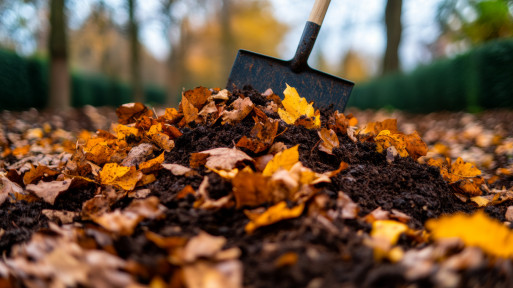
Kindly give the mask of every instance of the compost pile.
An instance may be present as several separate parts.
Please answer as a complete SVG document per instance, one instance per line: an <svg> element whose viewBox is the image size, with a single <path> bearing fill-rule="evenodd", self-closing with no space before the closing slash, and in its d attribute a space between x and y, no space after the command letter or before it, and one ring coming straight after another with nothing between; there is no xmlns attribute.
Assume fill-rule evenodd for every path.
<svg viewBox="0 0 513 288"><path fill-rule="evenodd" d="M106 130L71 132L43 122L19 124L19 120L2 121L0 132L0 214L0 245L3 255L0 265L0 287L48 287L332 287L512 287L513 233L510 228L513 217L513 139L503 135L465 130L462 135L440 126L423 128L429 147L415 131L401 131L396 119L362 123L355 116L328 109L317 110L291 87L286 88L283 99L269 90L261 93L248 87L232 91L200 87L184 92L179 109L167 108L161 115L139 103L126 104L115 110L119 121ZM456 154L469 153L471 147L480 147L474 163L466 162Z"/></svg>

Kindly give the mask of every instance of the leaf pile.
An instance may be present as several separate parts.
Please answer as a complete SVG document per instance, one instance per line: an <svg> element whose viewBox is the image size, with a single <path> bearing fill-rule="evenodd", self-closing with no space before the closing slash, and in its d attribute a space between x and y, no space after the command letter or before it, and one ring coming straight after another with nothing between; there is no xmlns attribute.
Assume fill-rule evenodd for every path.
<svg viewBox="0 0 513 288"><path fill-rule="evenodd" d="M508 283L513 272L507 270L512 256L510 249L501 249L511 238L511 230L485 214L442 216L459 212L472 212L481 207L488 209L512 205L511 186L498 190L476 166L461 159L438 158L415 131L401 132L395 119L369 122L359 127L355 116L328 110L317 110L292 87L287 86L283 99L269 90L262 94L251 89L229 91L200 87L184 92L179 107L166 109L157 115L141 103L125 104L116 110L118 121L107 130L99 129L95 133L84 130L76 135L48 125L13 134L7 125L0 130L1 163L0 210L4 219L0 224L0 246L6 254L0 265L0 281L6 287L21 283L25 286L89 287L278 287L380 286L385 281L392 286L426 283L438 286L478 284L502 271L493 284ZM513 209L497 218L511 221Z"/></svg>

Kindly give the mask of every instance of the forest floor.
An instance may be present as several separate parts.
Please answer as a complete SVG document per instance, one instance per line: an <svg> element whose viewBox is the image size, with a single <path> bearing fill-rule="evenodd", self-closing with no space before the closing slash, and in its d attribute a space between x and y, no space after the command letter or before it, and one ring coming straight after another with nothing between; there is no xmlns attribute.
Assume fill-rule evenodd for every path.
<svg viewBox="0 0 513 288"><path fill-rule="evenodd" d="M513 287L513 230L513 111L485 111L481 113L445 112L417 115L394 111L362 111L350 109L343 114L327 109L313 110L290 89L284 101L269 91L263 94L250 89L233 91L196 88L185 93L178 109L149 109L141 104L124 105L117 109L86 107L58 113L36 111L0 112L0 247L3 257L0 261L0 287L310 287Z"/></svg>

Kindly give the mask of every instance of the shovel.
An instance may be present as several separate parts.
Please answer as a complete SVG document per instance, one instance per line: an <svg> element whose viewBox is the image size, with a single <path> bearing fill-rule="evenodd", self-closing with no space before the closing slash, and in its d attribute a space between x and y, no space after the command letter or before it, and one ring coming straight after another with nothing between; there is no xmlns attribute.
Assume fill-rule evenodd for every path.
<svg viewBox="0 0 513 288"><path fill-rule="evenodd" d="M313 101L319 108L326 108L332 105L336 110L344 111L354 83L344 79L310 68L307 61L314 45L329 4L331 0L316 0L303 32L297 51L293 59L286 61L245 50L239 50L230 74L227 85L228 89L239 88L249 85L261 92L269 88L275 92L284 90L287 84L297 89L298 93L309 101Z"/></svg>

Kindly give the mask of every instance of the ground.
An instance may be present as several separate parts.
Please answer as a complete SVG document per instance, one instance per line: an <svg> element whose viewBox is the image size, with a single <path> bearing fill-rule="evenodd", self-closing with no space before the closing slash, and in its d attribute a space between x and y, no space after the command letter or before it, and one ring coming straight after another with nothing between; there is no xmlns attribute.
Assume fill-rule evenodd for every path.
<svg viewBox="0 0 513 288"><path fill-rule="evenodd" d="M4 256L0 264L0 279L6 287L74 286L237 287L511 287L513 283L512 253L506 244L513 238L511 228L513 197L513 111L487 111L475 114L449 112L415 115L400 112L348 110L344 115L328 109L295 111L269 91L263 94L250 89L228 92L224 90L198 88L186 92L179 109L149 109L142 105L126 105L117 109L87 107L59 113L31 111L1 113L0 140L2 157L0 161L1 190L0 246ZM475 218L456 218L461 211Z"/></svg>

